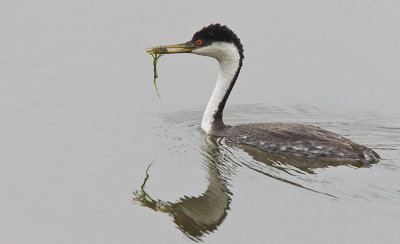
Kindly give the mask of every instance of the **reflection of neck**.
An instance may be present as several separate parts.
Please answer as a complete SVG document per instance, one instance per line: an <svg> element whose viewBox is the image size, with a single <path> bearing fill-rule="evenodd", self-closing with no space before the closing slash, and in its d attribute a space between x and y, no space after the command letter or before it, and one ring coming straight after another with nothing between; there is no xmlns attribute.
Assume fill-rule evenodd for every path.
<svg viewBox="0 0 400 244"><path fill-rule="evenodd" d="M209 178L208 176L209 183L206 191L201 196L197 197L187 198L178 203L174 206L176 210L179 209L186 216L194 222L198 227L208 229L214 229L210 226L216 226L220 224L226 215L226 211L229 209L230 199L229 195L229 191L226 185L226 181L222 179L215 164L209 166Z"/></svg>
<svg viewBox="0 0 400 244"><path fill-rule="evenodd" d="M234 85L240 70L241 57L237 49L233 44L223 46L225 49L220 56L216 57L219 63L219 67L220 69L218 79L202 119L201 128L207 133L212 133L213 129L217 129L223 127L224 125L222 120L223 110L229 95Z"/></svg>
<svg viewBox="0 0 400 244"><path fill-rule="evenodd" d="M218 166L223 164L222 161L223 156L217 143L214 137L201 133L206 136L206 143L204 159L208 174L208 182L207 190L201 195L197 197L186 197L180 198L178 202L174 203L157 200L152 199L144 190L146 183L149 178L148 169L146 171L146 176L140 191L133 192L134 196L134 200L156 211L167 213L174 218L174 222L177 224L178 228L190 238L195 240L199 240L203 234L215 231L224 220L226 218L231 200L230 195L232 195L227 186L227 180L222 176Z"/></svg>

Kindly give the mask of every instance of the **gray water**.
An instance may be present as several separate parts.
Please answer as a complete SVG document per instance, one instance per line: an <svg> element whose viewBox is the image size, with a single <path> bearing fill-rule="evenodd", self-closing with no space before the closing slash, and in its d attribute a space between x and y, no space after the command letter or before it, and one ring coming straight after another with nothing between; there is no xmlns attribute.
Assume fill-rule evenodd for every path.
<svg viewBox="0 0 400 244"><path fill-rule="evenodd" d="M195 243L398 243L400 219L400 143L399 80L400 54L399 3L395 1L274 1L262 2L208 1L198 2L176 1L5 1L1 2L0 15L0 129L1 243ZM238 34L244 45L246 58L238 81L228 101L224 119L227 124L258 122L291 122L314 125L340 134L379 153L383 160L370 166L318 164L275 157L255 149L231 144L204 134L198 125L217 76L217 63L209 58L192 55L173 55L160 58L158 85L162 101L157 98L152 79L152 58L143 51L149 46L183 42L204 25L216 22L227 24Z"/></svg>

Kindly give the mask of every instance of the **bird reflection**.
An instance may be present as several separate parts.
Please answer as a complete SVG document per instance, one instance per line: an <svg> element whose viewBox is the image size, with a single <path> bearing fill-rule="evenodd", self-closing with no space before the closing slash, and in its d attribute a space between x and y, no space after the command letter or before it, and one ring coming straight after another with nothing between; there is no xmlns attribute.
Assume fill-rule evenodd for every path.
<svg viewBox="0 0 400 244"><path fill-rule="evenodd" d="M227 143L232 146L237 147L243 150L255 160L259 162L265 163L267 165L275 168L286 173L291 174L286 168L286 166L290 166L291 169L295 168L297 173L304 173L315 174L314 170L319 168L334 167L342 165L350 165L358 168L371 166L370 164L366 164L360 160L358 161L348 161L329 159L322 159L306 158L288 155L281 154L277 154L261 150L257 148L250 146L242 145L238 145Z"/></svg>
<svg viewBox="0 0 400 244"><path fill-rule="evenodd" d="M201 237L205 234L210 233L216 230L226 217L231 201L231 197L232 193L229 191L226 176L221 173L223 165L223 156L220 152L217 141L210 136L206 136L207 141L205 150L206 154L208 177L208 185L206 191L199 196L185 196L173 203L151 198L149 194L145 191L145 186L149 176L148 172L150 165L146 171L146 176L140 190L133 191L133 200L141 205L152 209L156 211L166 213L172 217L174 222L181 231L189 238L195 241L201 241Z"/></svg>
<svg viewBox="0 0 400 244"><path fill-rule="evenodd" d="M318 191L304 186L291 180L292 176L300 175L313 174L315 169L342 165L351 165L355 167L367 167L361 162L349 162L341 161L309 159L270 153L261 150L250 146L240 145L234 145L204 133L202 135L205 142L202 151L203 156L208 173L208 185L206 191L199 196L184 196L175 202L168 202L158 199L153 199L145 190L146 183L149 178L148 170L152 163L148 166L143 184L140 189L133 192L133 200L142 206L147 207L155 211L165 213L172 217L173 221L182 232L189 238L195 241L200 241L203 236L216 230L221 223L225 220L231 201L232 194L228 188L228 182L231 172L235 171L234 167L238 165L243 166L263 175L300 188L331 197L336 198L336 197L328 193ZM261 162L262 167L251 162L251 159L244 160L233 157L234 154L229 151L234 148L241 150L247 154L257 162ZM280 173L270 173L271 168Z"/></svg>

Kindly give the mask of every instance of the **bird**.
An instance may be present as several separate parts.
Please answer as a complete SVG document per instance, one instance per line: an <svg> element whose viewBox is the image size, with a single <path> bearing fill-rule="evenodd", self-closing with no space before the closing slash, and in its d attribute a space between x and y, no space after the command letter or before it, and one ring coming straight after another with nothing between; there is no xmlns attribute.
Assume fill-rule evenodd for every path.
<svg viewBox="0 0 400 244"><path fill-rule="evenodd" d="M356 143L340 135L315 126L290 123L256 123L233 125L226 125L223 121L223 111L228 98L238 78L243 63L244 55L243 45L237 35L229 27L217 23L204 27L195 33L190 41L181 44L150 47L145 50L150 54L167 54L188 53L211 57L217 60L219 64L219 72L217 81L204 113L201 123L201 129L206 133L214 136L223 138L229 142L242 145L251 146L267 152L304 158L317 159L333 161L345 161L352 162L359 161L365 164L378 162L381 158L375 151L365 146Z"/></svg>

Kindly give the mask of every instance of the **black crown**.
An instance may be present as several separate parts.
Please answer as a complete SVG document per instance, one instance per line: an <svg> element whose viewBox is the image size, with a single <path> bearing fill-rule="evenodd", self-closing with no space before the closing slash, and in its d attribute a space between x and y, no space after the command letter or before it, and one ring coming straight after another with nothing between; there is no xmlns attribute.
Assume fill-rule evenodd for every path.
<svg viewBox="0 0 400 244"><path fill-rule="evenodd" d="M243 58L243 45L242 45L240 40L234 32L226 26L225 25L217 24L212 24L208 26L203 28L199 31L194 34L192 40L190 40L194 43L198 40L202 40L203 44L203 46L209 45L213 42L227 42L235 44L239 51L242 60Z"/></svg>

